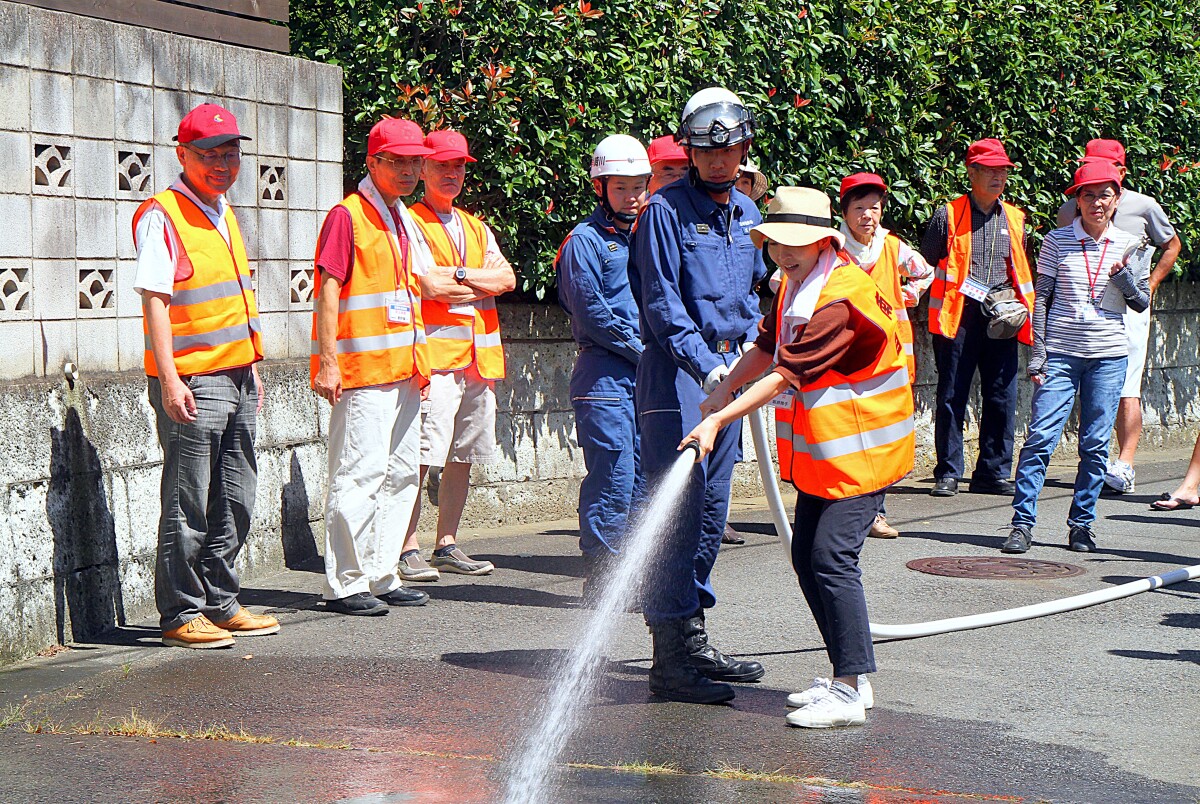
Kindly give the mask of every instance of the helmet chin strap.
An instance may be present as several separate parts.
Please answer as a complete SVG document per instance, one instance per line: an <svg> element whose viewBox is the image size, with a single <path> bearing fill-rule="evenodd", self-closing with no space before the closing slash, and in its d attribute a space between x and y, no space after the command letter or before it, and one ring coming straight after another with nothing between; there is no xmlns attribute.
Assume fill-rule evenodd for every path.
<svg viewBox="0 0 1200 804"><path fill-rule="evenodd" d="M713 182L702 179L694 163L690 148L688 152L689 180L692 185L700 187L711 193L722 194L731 190L737 182L738 173L731 180L723 182ZM749 150L748 140L743 147L739 165L744 163Z"/></svg>
<svg viewBox="0 0 1200 804"><path fill-rule="evenodd" d="M637 214L619 212L614 209L611 204L608 195L608 176L600 178L603 193L601 193L602 207L608 217L625 225L629 225L637 220Z"/></svg>

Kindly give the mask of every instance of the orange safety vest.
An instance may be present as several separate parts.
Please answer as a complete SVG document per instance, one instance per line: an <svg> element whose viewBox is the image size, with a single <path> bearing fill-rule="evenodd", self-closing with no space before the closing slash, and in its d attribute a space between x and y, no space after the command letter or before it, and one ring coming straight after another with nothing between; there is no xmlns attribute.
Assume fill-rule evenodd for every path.
<svg viewBox="0 0 1200 804"><path fill-rule="evenodd" d="M889 233L885 238L882 252L878 260L872 268L870 275L887 302L893 307L897 321L897 328L907 361L911 383L916 383L916 371L914 347L914 333L905 302L899 269L899 249L901 241L895 234Z"/></svg>
<svg viewBox="0 0 1200 804"><path fill-rule="evenodd" d="M455 305L430 299L422 299L422 306L432 370L445 372L463 369L475 362L478 373L485 379L496 380L505 378L505 359L500 337L498 315L495 297L488 296L467 304ZM464 228L467 254L460 254L448 231L431 207L419 201L409 209L429 244L434 260L440 266L463 266L468 272L482 267L488 239L486 226L477 217L456 209Z"/></svg>
<svg viewBox="0 0 1200 804"><path fill-rule="evenodd" d="M342 284L338 307L336 351L343 389L383 385L418 376L429 377L429 363L422 315L419 279L408 268L407 254L401 255L397 241L374 206L358 191L338 204L350 213L354 235L354 263L348 280ZM314 381L319 369L319 349L315 311L311 342L310 373ZM389 308L395 305L398 320L389 320ZM321 258L318 244L317 261Z"/></svg>
<svg viewBox="0 0 1200 804"><path fill-rule="evenodd" d="M183 252L178 258L186 257L193 269L189 277L175 279L169 311L175 368L180 376L204 374L250 365L263 358L260 320L242 236L231 207L226 206L225 221L230 237L228 244L202 209L181 193L168 189L144 201L133 215L134 232L142 215L155 204L163 210L174 228ZM147 321L143 318L145 344L144 367L148 376L158 377Z"/></svg>
<svg viewBox="0 0 1200 804"><path fill-rule="evenodd" d="M799 389L789 389L790 404L776 407L776 437L781 476L805 494L826 499L840 499L876 492L903 478L913 469L915 441L913 395L893 307L861 269L847 259L834 268L819 296L815 310L844 300L887 334L887 344L873 364L848 376L832 370ZM783 331L783 305L787 284L786 276L778 289L776 319L777 341Z"/></svg>
<svg viewBox="0 0 1200 804"><path fill-rule="evenodd" d="M935 268L934 280L930 288L929 325L931 333L953 339L956 335L961 321L964 299L960 290L970 271L972 238L970 197L963 195L948 205L948 232L947 255ZM1018 334L1018 340L1032 346L1032 318L1034 303L1034 287L1031 268L1024 250L1024 213L1015 206L1001 201L1006 217L1010 238L1009 273L1019 299L1029 311L1029 317Z"/></svg>

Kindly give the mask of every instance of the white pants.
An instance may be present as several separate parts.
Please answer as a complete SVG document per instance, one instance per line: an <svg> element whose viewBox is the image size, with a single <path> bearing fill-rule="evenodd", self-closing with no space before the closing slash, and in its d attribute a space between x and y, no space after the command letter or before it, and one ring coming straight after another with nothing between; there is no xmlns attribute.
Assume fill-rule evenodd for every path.
<svg viewBox="0 0 1200 804"><path fill-rule="evenodd" d="M1139 313L1127 308L1123 318L1125 332L1128 343L1128 357L1126 378L1120 396L1124 398L1140 398L1143 376L1147 357L1151 310L1149 309Z"/></svg>
<svg viewBox="0 0 1200 804"><path fill-rule="evenodd" d="M418 490L421 420L419 383L416 378L386 385L346 390L332 410L329 428L328 459L328 487L325 506L325 599L337 599L361 592L382 595L402 586L397 566Z"/></svg>

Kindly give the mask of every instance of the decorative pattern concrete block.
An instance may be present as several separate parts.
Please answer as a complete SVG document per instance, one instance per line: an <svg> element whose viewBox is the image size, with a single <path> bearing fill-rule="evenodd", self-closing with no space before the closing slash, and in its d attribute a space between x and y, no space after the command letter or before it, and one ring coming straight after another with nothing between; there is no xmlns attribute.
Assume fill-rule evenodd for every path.
<svg viewBox="0 0 1200 804"><path fill-rule="evenodd" d="M219 47L224 62L225 92L226 96L251 101L258 100L258 52L245 48L233 46L215 46L209 41L208 47Z"/></svg>
<svg viewBox="0 0 1200 804"><path fill-rule="evenodd" d="M0 195L0 220L4 221L5 231L4 237L0 237L0 257L32 257L33 251L32 218L32 200L29 196L19 195Z"/></svg>
<svg viewBox="0 0 1200 804"><path fill-rule="evenodd" d="M267 103L261 103L257 108L258 147L257 152L260 156L267 156L283 159L289 156L288 149L288 107L274 105Z"/></svg>
<svg viewBox="0 0 1200 804"><path fill-rule="evenodd" d="M71 154L73 179L76 197L90 199L113 199L115 195L117 164L114 152L114 146L112 140L90 140L76 139ZM96 256L111 256L111 251L109 254Z"/></svg>
<svg viewBox="0 0 1200 804"><path fill-rule="evenodd" d="M6 99L5 103L0 105L0 129L16 131L27 131L30 127L30 71L25 67L0 64L0 96Z"/></svg>
<svg viewBox="0 0 1200 804"><path fill-rule="evenodd" d="M29 65L29 7L19 3L4 2L0 7L0 64Z"/></svg>
<svg viewBox="0 0 1200 804"><path fill-rule="evenodd" d="M73 141L65 138L61 139L44 135L34 135L31 139L32 147L33 191L38 194L68 196L74 195L73 155Z"/></svg>
<svg viewBox="0 0 1200 804"><path fill-rule="evenodd" d="M31 318L33 305L32 294L32 274L30 261L15 259L0 259L0 319L6 320L25 319ZM18 342L6 337L5 342L14 345ZM16 334L16 330L9 328L4 331L10 334ZM7 374L3 376L14 376Z"/></svg>
<svg viewBox="0 0 1200 804"><path fill-rule="evenodd" d="M35 371L33 348L35 322L28 320L9 320L10 316L0 314L0 336L11 346L0 352L0 378L13 379L32 376ZM0 292L5 281L5 272L0 268ZM28 307L22 315L27 319L30 311Z"/></svg>
<svg viewBox="0 0 1200 804"><path fill-rule="evenodd" d="M290 58L291 78L289 85L289 98L288 102L290 106L308 109L316 108L317 85L316 63L304 59ZM273 58L267 54L263 53L261 58Z"/></svg>
<svg viewBox="0 0 1200 804"><path fill-rule="evenodd" d="M77 315L77 293L78 279L74 260L38 260L33 261L32 271L33 303L33 313L36 318L46 321L51 320L74 320ZM70 340L74 340L73 329ZM73 344L69 351L74 352Z"/></svg>
<svg viewBox="0 0 1200 804"><path fill-rule="evenodd" d="M273 366L270 372L259 370L264 382L266 397L258 422L257 443L261 446L291 444L316 440L317 404L319 400L316 394L304 392L309 382L308 365L296 362Z"/></svg>
<svg viewBox="0 0 1200 804"><path fill-rule="evenodd" d="M312 341L313 313L309 310L294 310L288 313L288 357L292 359L306 359L311 355Z"/></svg>
<svg viewBox="0 0 1200 804"><path fill-rule="evenodd" d="M81 16L74 16L74 70L76 74L108 79L114 78L116 25L107 21Z"/></svg>
<svg viewBox="0 0 1200 804"><path fill-rule="evenodd" d="M35 132L68 136L74 131L73 82L71 76L56 73L33 71L30 75L30 98L38 100L31 103L31 129Z"/></svg>
<svg viewBox="0 0 1200 804"><path fill-rule="evenodd" d="M119 76L120 81L134 84L149 85L153 84L154 68L153 41L153 31L145 28L123 25L114 25L115 64L114 75Z"/></svg>
<svg viewBox="0 0 1200 804"><path fill-rule="evenodd" d="M0 154L4 154L6 158L0 159L0 187L8 192L27 193L32 189L32 161L30 157L32 150L30 134L22 132L0 131Z"/></svg>
<svg viewBox="0 0 1200 804"><path fill-rule="evenodd" d="M223 56L223 48L214 47L212 42L200 39L190 39L188 43L189 57L190 88L192 92L214 97L224 94L225 88Z"/></svg>
<svg viewBox="0 0 1200 804"><path fill-rule="evenodd" d="M265 312L283 312L290 309L289 290L290 275L288 263L284 261L268 260L260 260L258 264L257 279L257 300L260 311ZM282 357L282 353L276 356Z"/></svg>
<svg viewBox="0 0 1200 804"><path fill-rule="evenodd" d="M34 8L29 11L29 65L36 70L47 70L62 73L72 73L73 61L73 15Z"/></svg>
<svg viewBox="0 0 1200 804"><path fill-rule="evenodd" d="M74 77L74 136L78 138L113 139L115 121L114 114L115 94L114 83L109 80L80 77Z"/></svg>
<svg viewBox="0 0 1200 804"><path fill-rule="evenodd" d="M259 248L258 252L260 260L269 260L284 259L288 254L288 213L286 209L280 209L260 208L259 213Z"/></svg>
<svg viewBox="0 0 1200 804"><path fill-rule="evenodd" d="M118 328L118 356L119 370L123 372L141 372L144 367L144 340L142 320L140 316L136 318L117 318ZM122 269L118 268L119 276Z"/></svg>
<svg viewBox="0 0 1200 804"><path fill-rule="evenodd" d="M316 163L312 162L295 160L288 160L287 164L288 200L289 207L294 210L316 210Z"/></svg>
<svg viewBox="0 0 1200 804"><path fill-rule="evenodd" d="M288 215L288 252L290 260L299 261L311 261L314 257L318 233L318 217L316 212L292 210Z"/></svg>
<svg viewBox="0 0 1200 804"><path fill-rule="evenodd" d="M258 94L257 99L264 104L278 104L285 107L288 103L290 96L291 68L290 59L281 57L275 54L261 52L257 53Z"/></svg>
<svg viewBox="0 0 1200 804"><path fill-rule="evenodd" d="M152 48L154 73L153 82L156 87L180 90L189 89L190 46L191 40L188 38L154 30L152 34Z"/></svg>
<svg viewBox="0 0 1200 804"><path fill-rule="evenodd" d="M191 108L190 98L187 93L163 89L154 89L153 105L154 142L159 145L173 145L171 138L177 134L180 121Z"/></svg>
<svg viewBox="0 0 1200 804"><path fill-rule="evenodd" d="M75 230L75 250L74 255L78 258L112 258L117 252L115 227L116 223L116 207L113 201L99 201L77 200L75 204L76 225Z"/></svg>
<svg viewBox="0 0 1200 804"><path fill-rule="evenodd" d="M288 113L288 147L287 154L291 159L316 160L316 112L309 110L289 108Z"/></svg>
<svg viewBox="0 0 1200 804"><path fill-rule="evenodd" d="M75 263L78 277L78 317L83 318L116 318L116 263L111 260L80 260ZM115 341L114 343L114 362L115 360Z"/></svg>
<svg viewBox="0 0 1200 804"><path fill-rule="evenodd" d="M9 531L15 534L49 534L47 523L48 481L42 481L14 484L7 489ZM26 537L15 540L13 555L13 568L17 581L29 581L49 577L53 574L53 552L38 540Z"/></svg>
<svg viewBox="0 0 1200 804"><path fill-rule="evenodd" d="M254 102L233 98L222 98L218 102L234 114L240 133L252 139L240 141L240 148L243 154L253 154L258 152L257 107ZM243 170L245 161L243 157Z"/></svg>
<svg viewBox="0 0 1200 804"><path fill-rule="evenodd" d="M117 319L113 318L81 318L77 323L77 337L78 341L77 364L81 372L112 371L119 371L118 340L118 332Z"/></svg>
<svg viewBox="0 0 1200 804"><path fill-rule="evenodd" d="M341 163L329 163L319 162L316 168L316 208L323 216L344 198L343 185L343 169Z"/></svg>
<svg viewBox="0 0 1200 804"><path fill-rule="evenodd" d="M116 139L129 143L138 143L149 144L154 142L153 114L154 110L154 91L151 87L118 82L114 85L115 89L114 116L114 135Z"/></svg>
<svg viewBox="0 0 1200 804"><path fill-rule="evenodd" d="M35 196L32 201L32 209L34 228L34 254L41 258L73 258L75 254L75 219L72 199L43 197Z"/></svg>
<svg viewBox="0 0 1200 804"><path fill-rule="evenodd" d="M262 326L262 339L264 355L267 360L278 360L285 359L288 355L288 325L287 312L260 312L260 319Z"/></svg>
<svg viewBox="0 0 1200 804"><path fill-rule="evenodd" d="M316 129L317 159L328 162L341 163L343 156L343 128L341 114L317 112L316 119Z"/></svg>
<svg viewBox="0 0 1200 804"><path fill-rule="evenodd" d="M314 267L312 261L294 261L289 264L289 301L291 310L300 310L308 312L313 311L314 283Z"/></svg>
<svg viewBox="0 0 1200 804"><path fill-rule="evenodd" d="M343 71L341 67L330 65L316 64L316 107L324 111L340 113L343 111Z"/></svg>
<svg viewBox="0 0 1200 804"><path fill-rule="evenodd" d="M152 146L140 145L118 144L116 154L116 197L120 199L131 199L139 202L150 195L153 190L153 174L152 170L153 156Z"/></svg>

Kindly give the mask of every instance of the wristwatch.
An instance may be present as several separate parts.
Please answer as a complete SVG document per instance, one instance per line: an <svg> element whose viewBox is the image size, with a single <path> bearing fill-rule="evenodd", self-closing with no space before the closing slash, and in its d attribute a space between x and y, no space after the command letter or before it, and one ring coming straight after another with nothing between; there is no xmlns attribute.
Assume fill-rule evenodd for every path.
<svg viewBox="0 0 1200 804"><path fill-rule="evenodd" d="M454 273L454 277L457 283L461 284L465 284L467 274L466 273L465 267L460 266L456 268Z"/></svg>

